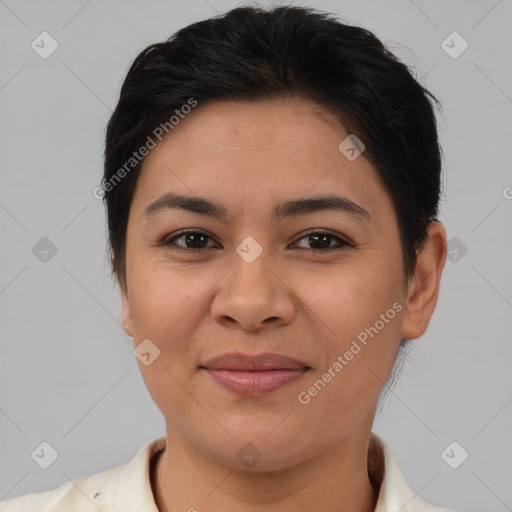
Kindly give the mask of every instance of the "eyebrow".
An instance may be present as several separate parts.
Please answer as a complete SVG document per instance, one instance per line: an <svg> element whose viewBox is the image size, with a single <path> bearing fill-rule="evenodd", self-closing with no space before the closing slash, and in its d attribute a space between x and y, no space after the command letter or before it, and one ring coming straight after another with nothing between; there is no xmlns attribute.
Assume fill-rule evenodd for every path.
<svg viewBox="0 0 512 512"><path fill-rule="evenodd" d="M284 201L275 205L272 215L272 219L279 220L291 216L297 216L325 210L336 210L361 219L371 220L370 214L361 206L344 197L337 195L321 195L323 196L300 198ZM170 209L180 209L217 218L225 222L228 218L227 210L223 205L199 196L188 196L172 193L167 193L146 207L143 213L143 217L149 217Z"/></svg>

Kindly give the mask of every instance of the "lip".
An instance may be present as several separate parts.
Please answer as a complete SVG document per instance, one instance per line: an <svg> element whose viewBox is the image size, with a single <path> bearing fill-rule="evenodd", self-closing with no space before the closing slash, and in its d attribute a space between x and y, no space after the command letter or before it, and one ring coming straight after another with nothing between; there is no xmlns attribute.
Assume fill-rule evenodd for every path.
<svg viewBox="0 0 512 512"><path fill-rule="evenodd" d="M216 383L229 390L243 396L256 396L270 393L290 384L299 379L312 368L298 360L279 354L267 353L252 355L237 353L221 354L209 360L199 367L208 373Z"/></svg>
<svg viewBox="0 0 512 512"><path fill-rule="evenodd" d="M200 366L211 370L226 370L249 371L280 370L302 370L309 367L306 363L283 355L272 353L246 354L236 352L232 353L221 354L207 361Z"/></svg>

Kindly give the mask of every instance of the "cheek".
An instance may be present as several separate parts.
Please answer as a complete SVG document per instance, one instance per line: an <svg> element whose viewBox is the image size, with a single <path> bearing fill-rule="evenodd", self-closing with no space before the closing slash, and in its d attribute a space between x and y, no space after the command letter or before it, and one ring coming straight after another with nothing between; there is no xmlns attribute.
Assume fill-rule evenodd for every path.
<svg viewBox="0 0 512 512"><path fill-rule="evenodd" d="M194 274L192 267L169 268L168 264L156 262L142 266L137 273L132 275L131 298L131 307L136 337L137 341L149 338L161 349L161 358L166 366L178 366L180 360L188 356L194 345L192 340L194 332L207 317L208 311L204 298L215 282L214 276L209 277L204 274Z"/></svg>
<svg viewBox="0 0 512 512"><path fill-rule="evenodd" d="M131 276L130 291L131 295L132 315L137 328L142 328L157 332L170 327L186 314L196 299L193 287L195 282L190 280L186 271L182 272L167 268L161 263L148 260L139 264Z"/></svg>
<svg viewBox="0 0 512 512"><path fill-rule="evenodd" d="M401 300L401 288L398 282L399 278L392 269L375 265L356 265L333 267L325 270L319 269L309 276L302 274L301 279L293 289L298 291L306 312L314 313L313 318L317 318L316 323L324 326L327 337L333 339L333 346L342 341L355 338L364 329L371 326L397 301ZM395 310L390 313L394 320L396 316ZM386 328L392 323L388 322Z"/></svg>
<svg viewBox="0 0 512 512"><path fill-rule="evenodd" d="M326 386L330 391L318 393L324 395L317 402L318 406L333 404L336 411L349 407L355 413L360 408L367 406L378 396L392 368L400 341L403 306L402 302L400 274L395 271L400 267L384 267L380 265L345 268L331 273L328 280L317 273L304 290L305 311L310 311L310 317L315 323L315 342L324 354L322 362L310 384L318 381L327 372L324 379L330 381ZM323 389L321 382L317 387Z"/></svg>
<svg viewBox="0 0 512 512"><path fill-rule="evenodd" d="M132 295L131 306L137 344L148 338L161 350L158 356L150 365L139 364L140 371L147 388L157 406L166 418L176 418L176 410L186 411L190 406L190 383L196 370L196 358L194 338L196 330L207 312L200 309L200 299L206 292L208 285L206 281L191 278L189 271L172 269L160 264L150 264L140 268L139 272L132 274L131 291Z"/></svg>

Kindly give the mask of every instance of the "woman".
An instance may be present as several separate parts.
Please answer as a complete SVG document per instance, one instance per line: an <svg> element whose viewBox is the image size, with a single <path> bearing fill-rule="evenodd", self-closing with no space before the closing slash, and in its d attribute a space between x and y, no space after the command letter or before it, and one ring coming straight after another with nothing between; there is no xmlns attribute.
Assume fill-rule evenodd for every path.
<svg viewBox="0 0 512 512"><path fill-rule="evenodd" d="M125 331L133 338L143 380L166 421L166 436L144 445L129 464L77 479L53 490L29 494L0 503L2 512L170 511L285 511L418 512L441 511L410 491L386 444L371 431L376 408L403 345L425 333L436 304L446 253L446 232L436 218L440 192L441 156L431 99L435 100L370 31L340 23L329 15L298 7L258 8L244 7L181 29L165 43L151 45L136 58L123 84L120 99L107 128L104 179L94 194L105 198L114 275L120 284Z"/></svg>

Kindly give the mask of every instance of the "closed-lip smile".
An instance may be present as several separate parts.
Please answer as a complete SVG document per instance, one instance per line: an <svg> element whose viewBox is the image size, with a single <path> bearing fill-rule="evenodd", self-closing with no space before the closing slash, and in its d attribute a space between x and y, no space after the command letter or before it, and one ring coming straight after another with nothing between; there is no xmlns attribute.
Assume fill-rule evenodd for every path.
<svg viewBox="0 0 512 512"><path fill-rule="evenodd" d="M231 391L244 396L254 396L266 394L281 388L299 379L312 368L305 363L291 357L273 353L250 354L234 353L225 353L210 359L198 368L206 370L216 383Z"/></svg>

